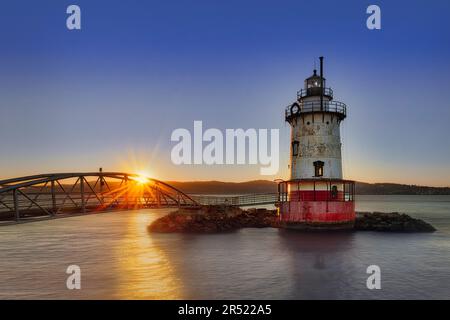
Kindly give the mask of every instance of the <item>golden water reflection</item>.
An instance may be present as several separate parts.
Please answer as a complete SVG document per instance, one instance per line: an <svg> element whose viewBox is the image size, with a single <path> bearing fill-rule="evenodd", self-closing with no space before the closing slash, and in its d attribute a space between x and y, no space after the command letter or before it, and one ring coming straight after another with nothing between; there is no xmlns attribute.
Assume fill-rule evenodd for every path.
<svg viewBox="0 0 450 320"><path fill-rule="evenodd" d="M114 294L115 298L138 299L179 299L183 298L183 285L181 280L177 276L168 256L156 244L155 235L148 233L146 227L156 218L155 215L141 214L134 214L129 216L126 222L126 230L123 238L119 240L115 248L114 256L116 257L117 265L116 276L117 286Z"/></svg>

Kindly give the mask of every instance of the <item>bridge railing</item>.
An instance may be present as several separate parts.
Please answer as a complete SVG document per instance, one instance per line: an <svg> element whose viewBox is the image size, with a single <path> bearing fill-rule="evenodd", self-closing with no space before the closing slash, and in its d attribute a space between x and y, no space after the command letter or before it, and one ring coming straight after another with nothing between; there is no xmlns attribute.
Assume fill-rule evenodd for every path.
<svg viewBox="0 0 450 320"><path fill-rule="evenodd" d="M245 206L263 205L268 204L273 204L278 201L278 193L263 193L261 194L249 194L243 195L221 196L197 195L190 195L190 197L200 204L205 205L232 205L244 207Z"/></svg>

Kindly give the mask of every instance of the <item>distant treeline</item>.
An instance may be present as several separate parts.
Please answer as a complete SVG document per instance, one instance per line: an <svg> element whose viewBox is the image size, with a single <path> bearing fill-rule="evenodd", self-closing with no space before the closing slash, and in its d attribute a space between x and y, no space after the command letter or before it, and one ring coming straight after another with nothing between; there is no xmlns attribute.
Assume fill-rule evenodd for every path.
<svg viewBox="0 0 450 320"><path fill-rule="evenodd" d="M390 183L376 183L372 184L360 182L356 182L356 193L363 195L450 195L450 187L431 187L425 186L409 185Z"/></svg>
<svg viewBox="0 0 450 320"><path fill-rule="evenodd" d="M255 181L241 182L237 183L214 181L205 181L183 182L169 181L168 183L186 193L193 194L239 194L262 193L272 193L277 192L277 185L274 181L260 180ZM450 187L432 187L412 185L407 185L391 183L378 183L370 184L370 183L356 182L356 193L363 195L450 195Z"/></svg>

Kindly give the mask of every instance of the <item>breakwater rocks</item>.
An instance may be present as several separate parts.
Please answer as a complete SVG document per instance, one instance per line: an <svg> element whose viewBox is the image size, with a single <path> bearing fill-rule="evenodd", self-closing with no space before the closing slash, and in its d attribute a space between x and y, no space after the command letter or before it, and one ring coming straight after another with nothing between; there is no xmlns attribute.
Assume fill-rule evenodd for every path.
<svg viewBox="0 0 450 320"><path fill-rule="evenodd" d="M276 210L258 209L243 210L237 207L229 206L205 206L200 209L180 209L156 220L148 227L149 231L154 232L167 232L165 233L178 232L209 233L231 231L242 228L250 228L277 227L278 225Z"/></svg>
<svg viewBox="0 0 450 320"><path fill-rule="evenodd" d="M355 230L368 231L400 232L433 232L437 230L434 227L428 223L422 220L413 218L407 215L394 212L392 213L372 212L358 212L355 221Z"/></svg>
<svg viewBox="0 0 450 320"><path fill-rule="evenodd" d="M269 227L278 228L283 226L278 219L276 210L260 209L255 209L243 210L237 207L219 205L221 206L207 206L197 209L180 209L156 220L148 226L149 232L172 233L212 233L232 231L242 228L262 228ZM355 222L354 230L369 231L398 232L432 232L436 229L429 224L419 219L415 219L405 214L393 213L376 213L362 212L357 214Z"/></svg>

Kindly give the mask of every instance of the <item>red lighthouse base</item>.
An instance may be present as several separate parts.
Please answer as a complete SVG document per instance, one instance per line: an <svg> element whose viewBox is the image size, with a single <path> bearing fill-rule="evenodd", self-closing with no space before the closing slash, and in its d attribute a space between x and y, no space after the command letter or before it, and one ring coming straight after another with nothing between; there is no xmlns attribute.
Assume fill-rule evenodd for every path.
<svg viewBox="0 0 450 320"><path fill-rule="evenodd" d="M279 201L278 206L280 222L284 226L288 228L329 230L334 229L346 229L353 228L355 217L354 192L354 182L346 180L312 179L303 179L301 180L290 180L279 184Z"/></svg>

